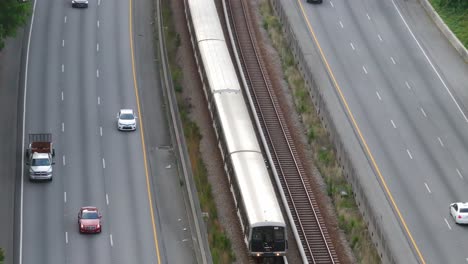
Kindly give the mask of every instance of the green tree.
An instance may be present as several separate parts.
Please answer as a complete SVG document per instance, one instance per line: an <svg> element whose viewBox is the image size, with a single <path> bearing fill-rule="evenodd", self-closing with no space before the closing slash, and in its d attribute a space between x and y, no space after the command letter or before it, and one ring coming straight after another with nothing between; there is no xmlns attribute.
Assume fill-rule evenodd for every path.
<svg viewBox="0 0 468 264"><path fill-rule="evenodd" d="M23 26L26 22L28 18L31 13L31 5L29 2L25 3L22 3L17 0L0 0L0 51L4 46L4 42L7 37L11 37L15 36L18 27Z"/></svg>

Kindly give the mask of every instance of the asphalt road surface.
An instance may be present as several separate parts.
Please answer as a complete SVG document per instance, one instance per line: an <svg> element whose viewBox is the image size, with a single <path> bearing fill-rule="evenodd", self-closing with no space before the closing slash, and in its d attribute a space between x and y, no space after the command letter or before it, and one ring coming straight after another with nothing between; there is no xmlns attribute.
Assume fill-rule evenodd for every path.
<svg viewBox="0 0 468 264"><path fill-rule="evenodd" d="M154 63L152 28L152 1L135 1L133 8L135 60L133 59L130 38L130 0L97 0L91 1L88 9L73 9L69 1L36 1L27 68L25 116L25 140L28 133L48 132L53 134L56 151L53 182L34 183L28 182L27 167L24 166L22 223L17 225L22 231L18 241L20 263L62 264L67 263L193 263L194 259L183 198L173 155L170 150L171 144L157 69ZM78 233L77 216L79 208L86 205L98 206L102 213L103 232L97 235L83 235ZM141 115L135 132L118 132L116 125L116 114L120 108L131 108ZM137 93L140 99L140 108L137 102ZM142 138L142 127L146 138Z"/></svg>
<svg viewBox="0 0 468 264"><path fill-rule="evenodd" d="M409 237L413 237L421 255L415 254L417 259L431 263L467 263L468 228L456 225L449 213L449 204L456 201L468 201L468 121L465 105L468 101L466 86L468 82L468 67L436 29L416 0L404 1L395 0L337 1L326 0L322 5L297 4L297 8L304 12L317 37L320 46L369 148L409 229L408 241L401 241L413 247ZM313 44L311 34L307 36Z"/></svg>

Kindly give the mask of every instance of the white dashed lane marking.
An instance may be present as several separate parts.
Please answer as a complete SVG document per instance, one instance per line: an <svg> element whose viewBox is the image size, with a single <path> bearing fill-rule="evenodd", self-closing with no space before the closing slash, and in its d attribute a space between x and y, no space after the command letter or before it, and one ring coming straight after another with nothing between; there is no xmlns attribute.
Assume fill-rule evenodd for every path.
<svg viewBox="0 0 468 264"><path fill-rule="evenodd" d="M413 159L413 157L409 149L407 149L407 154L409 155L410 159Z"/></svg>
<svg viewBox="0 0 468 264"><path fill-rule="evenodd" d="M411 90L411 88L410 84L406 81L405 83L408 89Z"/></svg>
<svg viewBox="0 0 468 264"><path fill-rule="evenodd" d="M62 90L61 95L61 100L64 101L64 94Z"/></svg>
<svg viewBox="0 0 468 264"><path fill-rule="evenodd" d="M67 23L67 16L65 16L64 19L64 23Z"/></svg>
<svg viewBox="0 0 468 264"><path fill-rule="evenodd" d="M372 20L371 19L368 13L366 15L368 19L368 20Z"/></svg>
<svg viewBox="0 0 468 264"><path fill-rule="evenodd" d="M66 163L65 154L64 156L63 154L63 164L65 167Z"/></svg>
<svg viewBox="0 0 468 264"><path fill-rule="evenodd" d="M107 192L106 195L106 204L109 205L109 198Z"/></svg>
<svg viewBox="0 0 468 264"><path fill-rule="evenodd" d="M100 104L100 98L99 95L97 99L98 99L97 102L99 106Z"/></svg>
<svg viewBox="0 0 468 264"><path fill-rule="evenodd" d="M438 140L441 146L444 147L444 144L441 138L439 137L438 136Z"/></svg>
<svg viewBox="0 0 468 264"><path fill-rule="evenodd" d="M392 119L391 121L392 125L395 129L396 127L396 125Z"/></svg>
<svg viewBox="0 0 468 264"><path fill-rule="evenodd" d="M67 201L67 195L65 191L64 193L64 203L68 202Z"/></svg>
<svg viewBox="0 0 468 264"><path fill-rule="evenodd" d="M379 93L380 92L376 92L376 94L379 100L382 101L382 99Z"/></svg>
<svg viewBox="0 0 468 264"><path fill-rule="evenodd" d="M367 69L366 70L365 66L362 67L364 72L366 73L364 74L368 74Z"/></svg>
<svg viewBox="0 0 468 264"><path fill-rule="evenodd" d="M62 132L64 132L65 126L64 128L64 123L62 121Z"/></svg>
<svg viewBox="0 0 468 264"><path fill-rule="evenodd" d="M100 134L101 138L103 134L102 131L102 127L100 127Z"/></svg>
<svg viewBox="0 0 468 264"><path fill-rule="evenodd" d="M62 40L62 47L66 46L65 45L65 40Z"/></svg>
<svg viewBox="0 0 468 264"><path fill-rule="evenodd" d="M110 242L112 248L113 246L113 238L111 233L110 235Z"/></svg>
<svg viewBox="0 0 468 264"><path fill-rule="evenodd" d="M380 34L378 34L378 37L381 42L383 41L383 40Z"/></svg>
<svg viewBox="0 0 468 264"><path fill-rule="evenodd" d="M452 230L452 229L446 218L444 218L445 221L449 229Z"/></svg>
<svg viewBox="0 0 468 264"><path fill-rule="evenodd" d="M354 49L355 51L355 48L352 42L351 41L350 45L353 51Z"/></svg>
<svg viewBox="0 0 468 264"><path fill-rule="evenodd" d="M105 165L105 159L103 157L102 162L102 163L104 170L106 166Z"/></svg>
<svg viewBox="0 0 468 264"><path fill-rule="evenodd" d="M62 64L61 67L61 71L64 72L64 64Z"/></svg>
<svg viewBox="0 0 468 264"><path fill-rule="evenodd" d="M339 23L342 29L343 27L344 29L344 26L342 22L340 20Z"/></svg>
<svg viewBox="0 0 468 264"><path fill-rule="evenodd" d="M426 118L427 116L423 108L421 107L420 109L422 113Z"/></svg>
<svg viewBox="0 0 468 264"><path fill-rule="evenodd" d="M67 245L68 243L68 232L65 232L65 241Z"/></svg>
<svg viewBox="0 0 468 264"><path fill-rule="evenodd" d="M424 183L425 186L428 192L431 193L431 191L427 183Z"/></svg>
<svg viewBox="0 0 468 264"><path fill-rule="evenodd" d="M332 1L330 1L330 4L333 8L334 6L334 5Z"/></svg>
<svg viewBox="0 0 468 264"><path fill-rule="evenodd" d="M390 57L391 60L393 64L396 64L396 62L393 57Z"/></svg>
<svg viewBox="0 0 468 264"><path fill-rule="evenodd" d="M97 28L101 27L100 26L100 23L98 19L97 21Z"/></svg>
<svg viewBox="0 0 468 264"><path fill-rule="evenodd" d="M456 170L460 178L463 179L463 176L458 168Z"/></svg>

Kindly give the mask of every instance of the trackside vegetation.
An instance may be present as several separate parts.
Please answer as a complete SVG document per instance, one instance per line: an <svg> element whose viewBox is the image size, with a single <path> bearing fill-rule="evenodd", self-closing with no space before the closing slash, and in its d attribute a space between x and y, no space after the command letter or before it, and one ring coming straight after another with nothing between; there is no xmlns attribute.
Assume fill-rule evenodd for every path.
<svg viewBox="0 0 468 264"><path fill-rule="evenodd" d="M260 0L260 10L263 21L263 27L267 31L273 45L280 57L284 74L284 77L292 92L296 109L306 129L308 141L314 154L314 163L317 167L325 181L327 193L333 202L338 219L339 226L344 232L347 240L357 260L357 263L366 263L373 264L382 262L380 257L370 238L365 222L361 215L354 199L352 188L347 182L339 165L336 159L334 147L330 141L327 131L323 127L311 101L310 97L293 55L289 49L287 40L283 34L282 26L278 18L273 12L268 0Z"/></svg>
<svg viewBox="0 0 468 264"><path fill-rule="evenodd" d="M468 0L429 0L433 7L451 30L463 44L468 49Z"/></svg>
<svg viewBox="0 0 468 264"><path fill-rule="evenodd" d="M4 252L2 248L0 248L0 264L3 264L4 262Z"/></svg>
<svg viewBox="0 0 468 264"><path fill-rule="evenodd" d="M189 107L183 97L182 94L183 87L181 81L183 76L182 71L176 60L176 56L177 50L180 46L180 36L176 33L175 28L172 22L172 16L168 1L163 1L163 21L165 32L164 31L173 84L176 91L177 100L183 126L192 168L192 172L194 177L200 202L201 210L208 213L208 217L205 218L208 232L208 237L213 263L231 263L235 261L235 255L231 247L231 243L219 221L212 191L211 186L208 180L206 168L202 161L199 148L201 137L198 126L189 118Z"/></svg>
<svg viewBox="0 0 468 264"><path fill-rule="evenodd" d="M31 3L29 2L22 3L17 0L1 0L0 3L0 50L2 50L5 44L4 42L7 37L14 37L18 28L24 25L29 17L31 13Z"/></svg>

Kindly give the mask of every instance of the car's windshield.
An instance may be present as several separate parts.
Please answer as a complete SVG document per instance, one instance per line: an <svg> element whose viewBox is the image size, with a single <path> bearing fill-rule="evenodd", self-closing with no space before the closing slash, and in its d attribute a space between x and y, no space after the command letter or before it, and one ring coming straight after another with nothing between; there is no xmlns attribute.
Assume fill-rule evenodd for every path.
<svg viewBox="0 0 468 264"><path fill-rule="evenodd" d="M120 119L126 120L130 120L134 119L134 116L131 114L121 114L120 117Z"/></svg>
<svg viewBox="0 0 468 264"><path fill-rule="evenodd" d="M460 211L460 213L468 213L468 208L461 208Z"/></svg>
<svg viewBox="0 0 468 264"><path fill-rule="evenodd" d="M33 159L32 162L32 166L49 166L50 164L50 163L49 159Z"/></svg>
<svg viewBox="0 0 468 264"><path fill-rule="evenodd" d="M98 219L99 217L98 213L95 211L83 211L82 216L83 219Z"/></svg>

